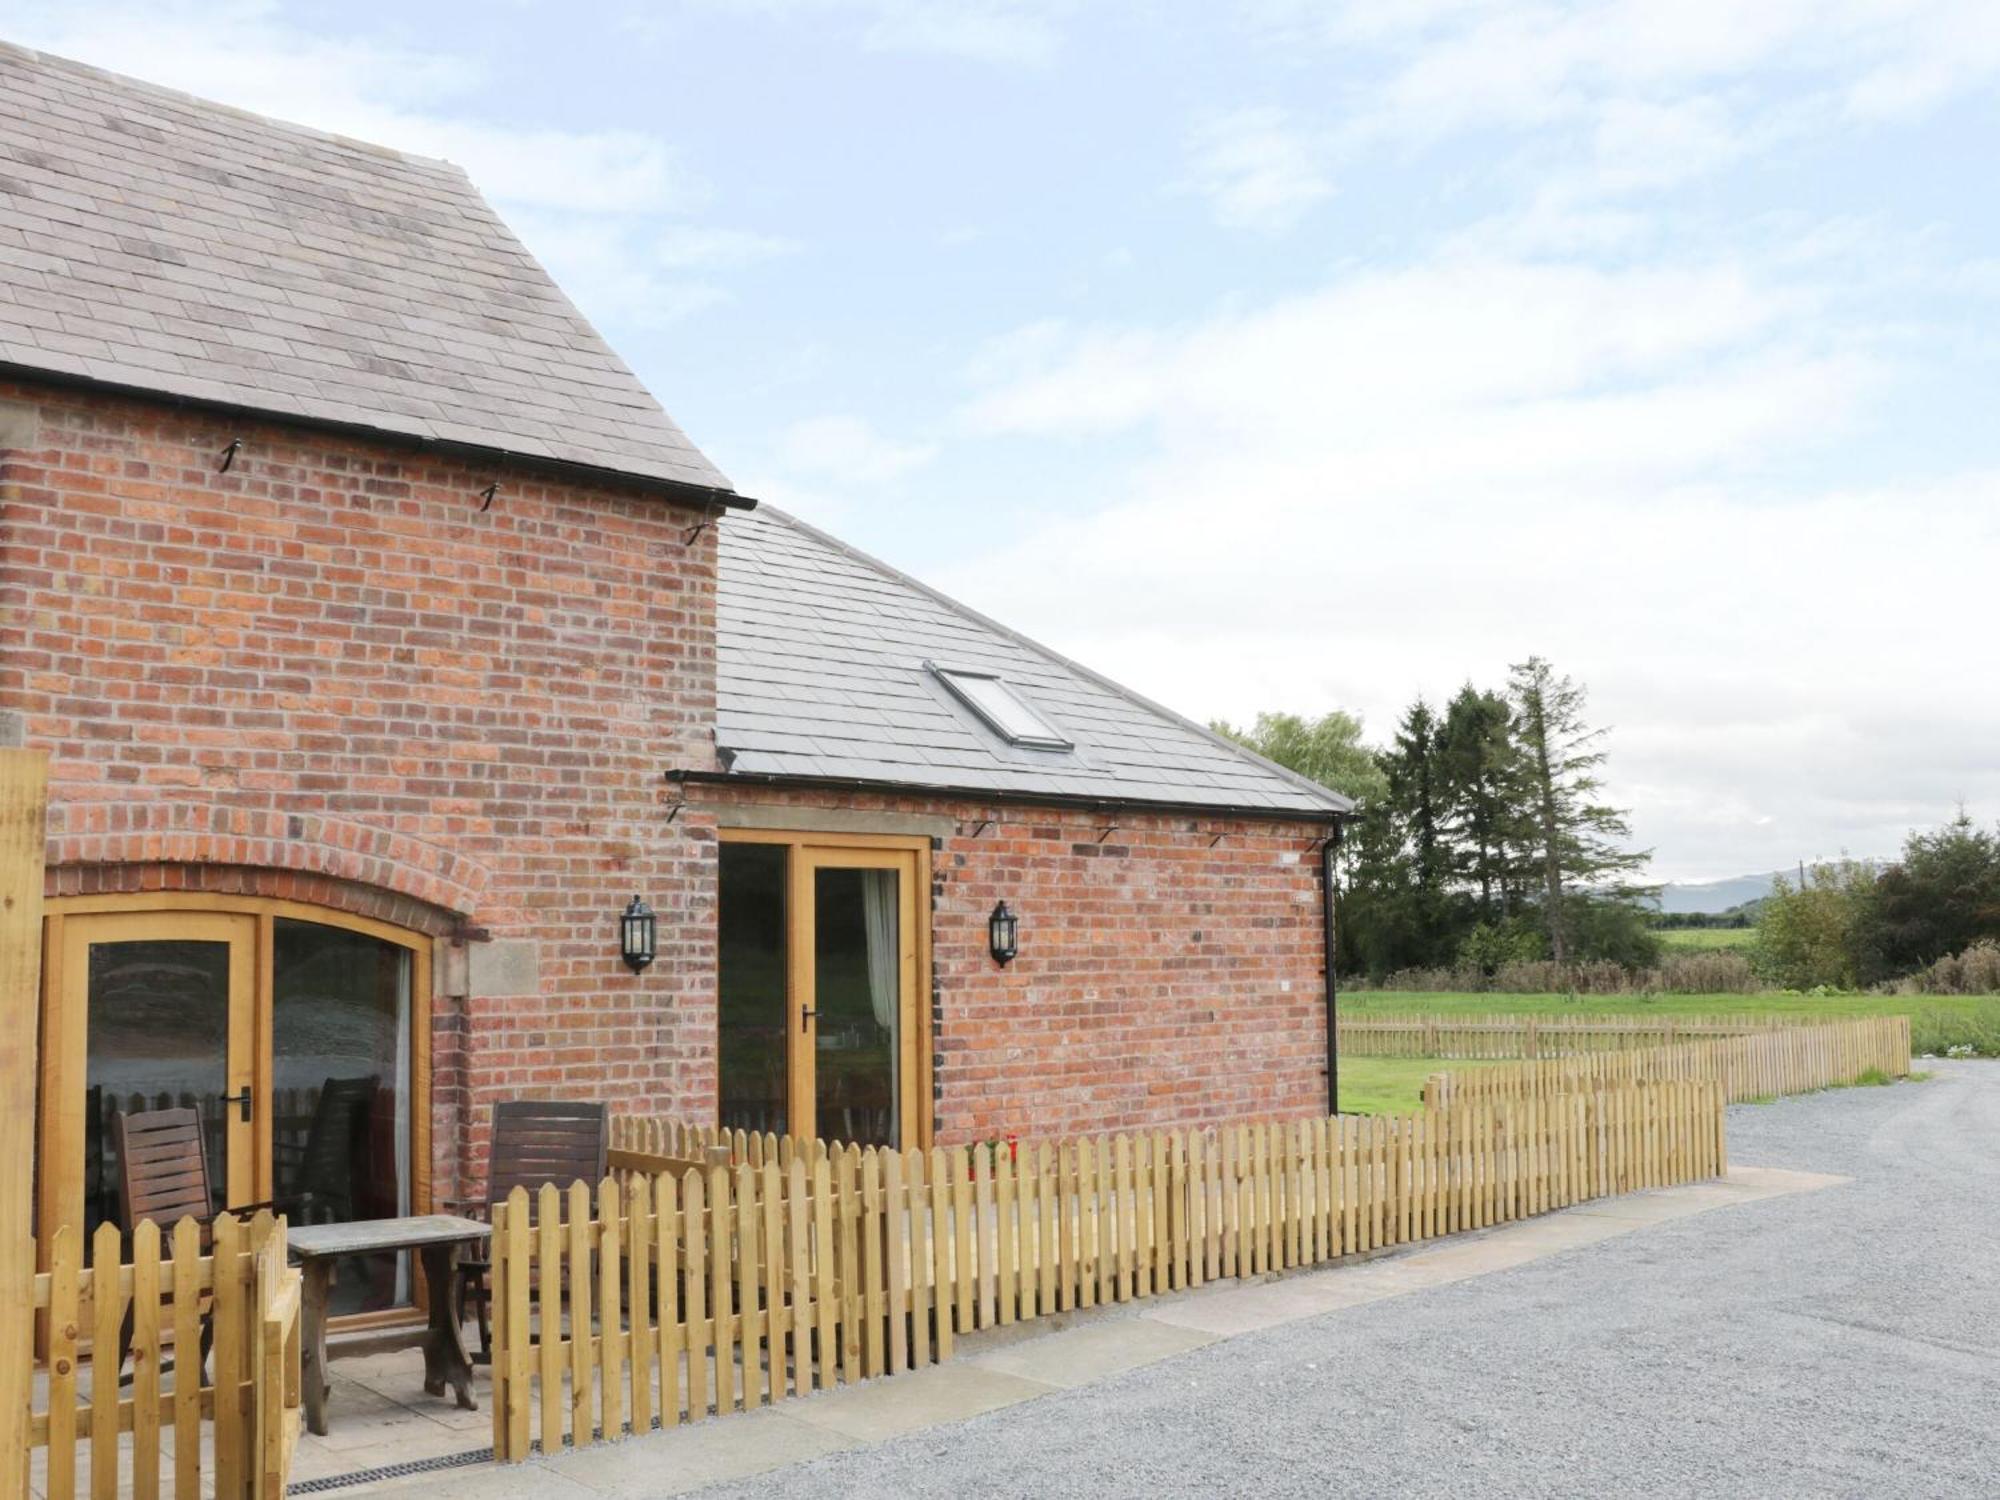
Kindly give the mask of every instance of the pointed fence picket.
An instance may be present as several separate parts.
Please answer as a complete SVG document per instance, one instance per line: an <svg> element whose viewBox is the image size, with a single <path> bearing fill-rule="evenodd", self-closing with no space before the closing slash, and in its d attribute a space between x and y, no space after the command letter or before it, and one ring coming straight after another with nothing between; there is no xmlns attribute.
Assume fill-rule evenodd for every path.
<svg viewBox="0 0 2000 1500"><path fill-rule="evenodd" d="M282 1496L301 1422L301 1274L287 1264L285 1221L262 1211L253 1218L222 1217L213 1222L210 1252L201 1253L201 1225L185 1218L166 1236L157 1224L144 1220L133 1235L129 1264L116 1225L100 1225L85 1256L82 1238L66 1226L51 1239L49 1269L34 1278L33 1307L47 1320L48 1348L43 1395L27 1416L29 1448L46 1450L36 1490L50 1500L108 1500L128 1494L140 1500ZM206 1369L201 1361L204 1319L213 1331ZM129 1351L120 1356L129 1319Z"/></svg>
<svg viewBox="0 0 2000 1500"><path fill-rule="evenodd" d="M1718 1039L1822 1029L1830 1025L1870 1027L1904 1018L1885 1017L1833 1023L1813 1014L1755 1015L1589 1013L1576 1015L1477 1013L1348 1013L1337 1022L1338 1049L1343 1057L1417 1057L1450 1060L1544 1060L1582 1055L1613 1054Z"/></svg>
<svg viewBox="0 0 2000 1500"><path fill-rule="evenodd" d="M1402 1117L1336 1117L1074 1140L901 1152L782 1137L675 1132L663 1122L614 1122L614 1173L599 1184L516 1192L494 1211L494 1452L502 1460L679 1424L945 1360L974 1331L1081 1307L1147 1298L1221 1279L1253 1277L1520 1218L1616 1193L1713 1177L1725 1171L1721 1087L1709 1079L1622 1083L1563 1095L1471 1100ZM665 1146L666 1169L647 1171L646 1143ZM731 1159L688 1165L695 1155L727 1146Z"/></svg>
<svg viewBox="0 0 2000 1500"><path fill-rule="evenodd" d="M1456 1070L1430 1075L1423 1094L1427 1106L1467 1102L1543 1098L1590 1090L1691 1079L1719 1080L1727 1103L1782 1096L1854 1082L1872 1074L1885 1078L1906 1077L1911 1070L1910 1017L1900 1015L1777 1028L1752 1034L1524 1062L1514 1066Z"/></svg>

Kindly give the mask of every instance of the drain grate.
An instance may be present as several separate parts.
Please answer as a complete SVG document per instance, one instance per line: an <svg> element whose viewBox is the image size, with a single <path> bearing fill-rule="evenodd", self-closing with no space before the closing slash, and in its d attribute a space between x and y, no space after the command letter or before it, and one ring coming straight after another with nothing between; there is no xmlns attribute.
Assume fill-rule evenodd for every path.
<svg viewBox="0 0 2000 1500"><path fill-rule="evenodd" d="M296 1495L328 1492L383 1480L431 1472L457 1469L490 1462L494 1455L490 1447L463 1453L388 1465L350 1473L294 1482L289 1485L288 1493Z"/></svg>

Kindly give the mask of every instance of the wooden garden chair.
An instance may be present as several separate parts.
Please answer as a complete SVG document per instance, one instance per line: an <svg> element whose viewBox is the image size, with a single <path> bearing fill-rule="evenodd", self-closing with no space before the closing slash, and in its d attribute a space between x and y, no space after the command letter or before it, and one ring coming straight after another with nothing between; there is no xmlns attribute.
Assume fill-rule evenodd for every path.
<svg viewBox="0 0 2000 1500"><path fill-rule="evenodd" d="M379 1085L373 1076L326 1079L319 1090L311 1124L291 1178L291 1191L276 1205L292 1223L343 1222L354 1218L354 1156L356 1140L372 1109Z"/></svg>
<svg viewBox="0 0 2000 1500"><path fill-rule="evenodd" d="M193 1217L200 1225L199 1251L210 1254L216 1210L211 1190L202 1118L198 1107L182 1107L151 1111L115 1114L111 1123L117 1151L117 1220L128 1244L141 1221L152 1220L168 1238L181 1218ZM121 1331L117 1365L121 1372L131 1347L135 1310L128 1307ZM205 1296L201 1317L200 1368L206 1363L213 1332L207 1308L213 1296ZM250 1205L228 1212L239 1213L270 1205Z"/></svg>
<svg viewBox="0 0 2000 1500"><path fill-rule="evenodd" d="M493 1206L506 1200L516 1186L527 1190L532 1215L542 1185L552 1183L565 1190L574 1181L584 1181L594 1192L608 1171L608 1110L605 1104L561 1101L512 1101L495 1104L484 1201L464 1206L490 1220ZM461 1323L468 1303L476 1309L480 1338L479 1363L491 1363L489 1258L460 1260L456 1310ZM448 1288L431 1288L431 1296L451 1295Z"/></svg>

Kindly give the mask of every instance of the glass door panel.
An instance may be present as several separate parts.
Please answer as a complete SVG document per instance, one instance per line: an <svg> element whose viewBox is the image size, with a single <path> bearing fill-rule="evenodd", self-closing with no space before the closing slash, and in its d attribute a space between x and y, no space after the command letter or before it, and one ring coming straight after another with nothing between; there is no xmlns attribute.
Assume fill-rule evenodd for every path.
<svg viewBox="0 0 2000 1500"><path fill-rule="evenodd" d="M814 872L813 972L815 1129L820 1138L866 1145L896 1145L901 1141L900 1066L903 979L901 957L900 873L897 869L817 868Z"/></svg>
<svg viewBox="0 0 2000 1500"><path fill-rule="evenodd" d="M794 1029L789 1023L787 945L787 847L782 844L722 843L719 854L718 1033L718 1118L722 1128L779 1133L788 1129L790 1089L790 1043Z"/></svg>
<svg viewBox="0 0 2000 1500"><path fill-rule="evenodd" d="M254 924L245 918L204 914L134 914L76 918L69 924L65 976L85 1014L82 1219L86 1235L119 1216L120 1171L114 1123L120 1114L191 1106L200 1112L213 1211L252 1199L255 1179L250 1127L252 1098L251 987Z"/></svg>
<svg viewBox="0 0 2000 1500"><path fill-rule="evenodd" d="M280 917L273 924L269 1145L275 1206L295 1223L313 1224L393 1217L411 1213L411 1115L409 1095L412 956L409 949L363 932ZM337 1315L392 1309L410 1301L410 1270L405 1255L358 1257L341 1267L331 1310Z"/></svg>

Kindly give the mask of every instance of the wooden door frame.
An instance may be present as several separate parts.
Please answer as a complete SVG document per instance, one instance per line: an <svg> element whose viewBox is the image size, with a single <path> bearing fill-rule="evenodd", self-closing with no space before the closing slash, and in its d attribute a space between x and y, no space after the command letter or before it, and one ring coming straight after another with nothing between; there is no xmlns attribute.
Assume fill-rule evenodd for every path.
<svg viewBox="0 0 2000 1500"><path fill-rule="evenodd" d="M67 919L111 915L218 915L252 920L251 1083L260 1101L251 1128L249 1201L270 1198L273 1166L273 1040L271 1020L275 922L284 918L362 933L405 949L410 955L410 1161L412 1213L428 1213L432 1205L431 1142L431 938L403 927L307 903L265 897L189 892L140 892L49 898L44 919L37 1201L38 1250L44 1267L55 1226L81 1223L85 1078L87 1073L87 1003L73 1003L63 979ZM341 1327L409 1319L414 1310L402 1307L341 1320Z"/></svg>
<svg viewBox="0 0 2000 1500"><path fill-rule="evenodd" d="M798 1034L793 1028L802 1010L812 1008L813 874L820 868L894 868L909 874L900 908L907 932L901 957L904 996L899 1041L900 1111L904 1149L930 1149L933 1135L931 964L931 839L922 836L721 827L716 833L720 842L786 847L786 1095L788 1126L814 1119L811 1050L802 1064L794 1055ZM806 1039L816 1038L816 1020ZM717 1089L718 1124L721 1100Z"/></svg>
<svg viewBox="0 0 2000 1500"><path fill-rule="evenodd" d="M87 975L75 972L94 942L221 942L229 947L224 1092L257 1091L257 996L261 936L256 918L243 912L136 910L67 912L68 921L51 920L50 952L44 973L54 978L55 1022L45 1010L41 1101L41 1215L45 1243L58 1225L82 1226L84 1159L88 1130ZM258 1122L267 1111L254 1111L251 1123L242 1123L239 1111L227 1110L222 1121L224 1148L221 1174L225 1202L246 1203L268 1198L257 1159Z"/></svg>

